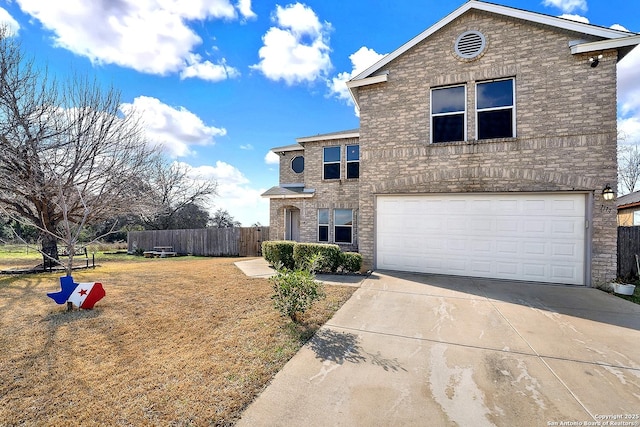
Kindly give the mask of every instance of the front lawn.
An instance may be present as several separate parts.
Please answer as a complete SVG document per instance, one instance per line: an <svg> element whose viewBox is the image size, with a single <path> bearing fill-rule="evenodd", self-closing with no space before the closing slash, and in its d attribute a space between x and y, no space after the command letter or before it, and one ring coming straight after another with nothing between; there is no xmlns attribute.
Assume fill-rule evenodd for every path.
<svg viewBox="0 0 640 427"><path fill-rule="evenodd" d="M123 256L121 260L111 260L95 270L74 272L75 282L99 281L103 284L107 294L92 310L65 312L65 306L55 304L45 293L59 290L59 274L41 274L26 276L0 276L0 426L21 425L53 426L66 425L231 425L272 377L300 347L353 293L354 288L326 286L327 297L305 314L303 326L296 326L276 312L271 301L272 288L269 280L246 277L234 264L240 258L198 258L146 259ZM0 257L0 269L14 264Z"/></svg>

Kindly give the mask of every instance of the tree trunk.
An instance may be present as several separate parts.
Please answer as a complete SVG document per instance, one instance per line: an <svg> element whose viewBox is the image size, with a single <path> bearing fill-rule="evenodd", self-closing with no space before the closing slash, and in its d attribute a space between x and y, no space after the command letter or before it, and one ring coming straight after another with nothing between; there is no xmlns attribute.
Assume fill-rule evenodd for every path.
<svg viewBox="0 0 640 427"><path fill-rule="evenodd" d="M57 239L46 233L41 234L42 242L42 251L44 255L44 268L46 269L57 266L59 264L51 259L59 260L59 256L57 244Z"/></svg>

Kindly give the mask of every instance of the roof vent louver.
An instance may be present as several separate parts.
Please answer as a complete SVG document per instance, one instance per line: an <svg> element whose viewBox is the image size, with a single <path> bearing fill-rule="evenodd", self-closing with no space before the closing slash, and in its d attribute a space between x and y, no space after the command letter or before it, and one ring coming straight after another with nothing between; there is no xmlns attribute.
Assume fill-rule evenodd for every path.
<svg viewBox="0 0 640 427"><path fill-rule="evenodd" d="M476 31L467 31L462 34L456 39L455 46L455 51L457 55L464 59L473 59L480 55L484 51L486 44L485 36L481 33Z"/></svg>

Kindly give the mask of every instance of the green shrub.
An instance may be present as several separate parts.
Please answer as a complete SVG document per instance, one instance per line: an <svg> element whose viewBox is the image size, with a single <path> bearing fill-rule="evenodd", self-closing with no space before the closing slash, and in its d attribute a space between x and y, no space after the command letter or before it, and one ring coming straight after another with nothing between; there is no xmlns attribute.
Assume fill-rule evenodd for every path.
<svg viewBox="0 0 640 427"><path fill-rule="evenodd" d="M354 252L342 252L340 258L340 265L343 271L348 272L359 272L362 266L362 255L358 253Z"/></svg>
<svg viewBox="0 0 640 427"><path fill-rule="evenodd" d="M304 243L297 243L293 249L293 257L296 267L303 269L309 269L314 272L335 272L340 265L341 253L339 246L334 244ZM315 265L313 267L309 264L312 259Z"/></svg>
<svg viewBox="0 0 640 427"><path fill-rule="evenodd" d="M293 322L298 322L301 316L315 301L325 297L324 291L322 283L315 281L315 277L308 269L292 270L283 267L278 269L276 275L269 279L273 285L274 294L271 297L274 303L275 308L284 316L288 316Z"/></svg>
<svg viewBox="0 0 640 427"><path fill-rule="evenodd" d="M263 256L268 263L274 266L280 264L288 269L293 269L295 265L293 255L295 242L291 241L262 241L262 252Z"/></svg>

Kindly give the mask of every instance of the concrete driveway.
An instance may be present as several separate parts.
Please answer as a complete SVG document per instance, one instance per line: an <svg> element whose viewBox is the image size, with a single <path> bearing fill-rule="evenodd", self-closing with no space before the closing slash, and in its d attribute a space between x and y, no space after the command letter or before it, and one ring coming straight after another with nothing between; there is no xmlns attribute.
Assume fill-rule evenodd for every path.
<svg viewBox="0 0 640 427"><path fill-rule="evenodd" d="M306 346L300 350L245 412L237 426L380 426L384 425L421 426L449 426L640 425L640 306L595 289L510 282L485 279L389 272L376 272L364 281L352 297Z"/></svg>

